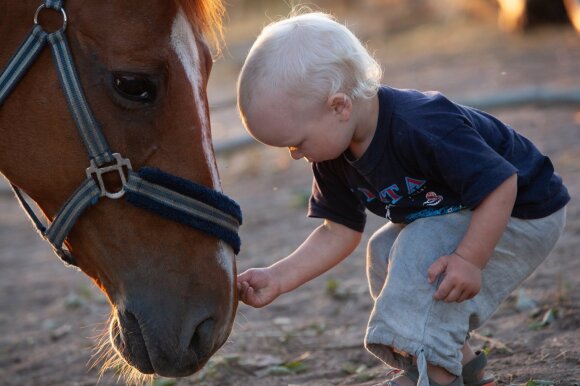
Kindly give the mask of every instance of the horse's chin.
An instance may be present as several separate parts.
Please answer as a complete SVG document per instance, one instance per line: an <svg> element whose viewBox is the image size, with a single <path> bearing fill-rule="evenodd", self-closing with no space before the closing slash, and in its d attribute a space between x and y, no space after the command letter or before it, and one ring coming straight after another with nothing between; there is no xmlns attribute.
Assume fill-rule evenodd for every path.
<svg viewBox="0 0 580 386"><path fill-rule="evenodd" d="M103 331L100 335L91 360L89 363L91 368L99 368L99 372L102 377L107 371L112 371L125 380L126 384L139 385L145 385L152 384L155 375L151 372L147 373L130 364L121 353L117 347L118 345L116 336L120 333L118 322L115 321L115 318L111 317L109 327Z"/></svg>
<svg viewBox="0 0 580 386"><path fill-rule="evenodd" d="M112 318L110 325L110 341L115 350L128 365L134 368L143 374L154 374L155 370L152 364L143 336L138 327L131 332L127 333L127 330L122 328L117 318Z"/></svg>

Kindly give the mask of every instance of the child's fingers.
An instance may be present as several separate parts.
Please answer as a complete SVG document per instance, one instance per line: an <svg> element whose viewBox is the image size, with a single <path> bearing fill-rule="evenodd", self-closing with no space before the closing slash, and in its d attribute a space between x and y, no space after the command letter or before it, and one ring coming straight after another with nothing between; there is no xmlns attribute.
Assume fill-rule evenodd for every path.
<svg viewBox="0 0 580 386"><path fill-rule="evenodd" d="M238 283L238 298L243 301L244 301L244 290L243 285L242 283Z"/></svg>
<svg viewBox="0 0 580 386"><path fill-rule="evenodd" d="M458 301L461 297L463 291L460 288L456 287L455 286L443 300L447 302L454 302Z"/></svg>
<svg viewBox="0 0 580 386"><path fill-rule="evenodd" d="M429 267L427 274L428 274L428 279L429 283L433 283L439 275L446 271L447 265L447 259L444 257L442 257L438 259Z"/></svg>
<svg viewBox="0 0 580 386"><path fill-rule="evenodd" d="M238 292L239 296L242 301L246 302L248 288L250 288L248 282L239 282L238 285Z"/></svg>
<svg viewBox="0 0 580 386"><path fill-rule="evenodd" d="M245 293L245 303L254 307L256 306L256 297L254 289L252 287L248 287Z"/></svg>
<svg viewBox="0 0 580 386"><path fill-rule="evenodd" d="M458 302L462 302L470 299L474 296L472 292L473 291L471 291L465 290L467 291L463 291L462 295L460 297L457 301Z"/></svg>
<svg viewBox="0 0 580 386"><path fill-rule="evenodd" d="M246 270L246 271L242 273L237 276L237 281L240 282L247 282L251 281L252 273L252 271L250 270Z"/></svg>
<svg viewBox="0 0 580 386"><path fill-rule="evenodd" d="M434 301L435 300L442 300L447 298L454 287L453 283L447 278L442 281L437 290L433 296Z"/></svg>
<svg viewBox="0 0 580 386"><path fill-rule="evenodd" d="M242 302L251 306L255 306L256 300L256 298L254 290L247 282L242 282L241 285L241 289L239 293L239 297Z"/></svg>

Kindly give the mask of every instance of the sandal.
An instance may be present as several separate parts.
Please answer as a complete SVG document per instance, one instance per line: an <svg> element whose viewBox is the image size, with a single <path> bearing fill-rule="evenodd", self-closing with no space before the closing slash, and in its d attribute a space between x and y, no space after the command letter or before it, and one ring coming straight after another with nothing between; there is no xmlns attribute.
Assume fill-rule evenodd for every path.
<svg viewBox="0 0 580 386"><path fill-rule="evenodd" d="M415 383L418 382L419 376L419 372L417 367L412 367L407 370L403 371L399 370L395 370L394 372L390 372L389 374L393 373L397 373L401 372L401 375L398 377L380 384L382 386L401 386L396 380L401 377L405 377L409 379ZM457 376L455 380L450 383L443 385L433 381L429 377L429 382L430 386L464 386L463 376Z"/></svg>
<svg viewBox="0 0 580 386"><path fill-rule="evenodd" d="M485 376L484 371L487 364L487 357L483 351L476 351L476 357L463 366L462 377L457 377L449 386L499 386L494 376L491 375ZM406 371L398 370L394 370L390 372L387 375L402 373L401 376L405 376L417 383L417 381L419 376L417 368L414 367ZM399 386L396 378L381 384L381 386ZM440 386L440 385L430 380L430 384L434 386Z"/></svg>
<svg viewBox="0 0 580 386"><path fill-rule="evenodd" d="M494 376L485 376L483 371L487 364L487 358L485 354L481 351L476 351L476 357L467 363L463 366L462 375L465 386L498 386L497 382Z"/></svg>

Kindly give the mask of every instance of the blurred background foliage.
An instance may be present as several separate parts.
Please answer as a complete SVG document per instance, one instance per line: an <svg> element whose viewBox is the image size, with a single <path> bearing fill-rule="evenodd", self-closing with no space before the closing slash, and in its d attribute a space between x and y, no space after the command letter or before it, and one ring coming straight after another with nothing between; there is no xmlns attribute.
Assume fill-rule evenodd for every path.
<svg viewBox="0 0 580 386"><path fill-rule="evenodd" d="M340 22L344 23L365 43L371 42L370 48L374 48L378 45L387 44L387 40L401 35L422 32L423 37L428 28L437 33L437 28L446 30L449 43L458 38L451 30L461 35L464 31L483 26L494 35L499 31L508 35L524 35L547 26L559 26L567 30L575 28L580 35L580 0L311 0L307 1L293 0L238 0L226 2L227 12L225 23L226 60L234 59L234 63L244 58L251 44L262 28L268 23L289 15L292 9L306 7L312 10L332 13ZM438 49L438 47L426 47L426 49ZM479 41L473 40L474 46ZM446 42L442 38L441 45Z"/></svg>
<svg viewBox="0 0 580 386"><path fill-rule="evenodd" d="M329 12L335 16L339 22L344 23L375 53L384 65L391 66L393 61L402 62L405 55L417 56L422 54L427 61L429 54L446 54L450 56L482 54L476 48L491 45L492 41L511 40L513 49L527 49L525 41L542 39L541 31L546 27L560 29L569 37L575 25L580 34L580 0L304 0L226 0L225 39L222 54L218 59L210 82L216 85L210 94L214 107L221 105L231 105L235 80L251 45L262 28L269 23L289 15L292 9L299 7L307 7L312 10Z"/></svg>
<svg viewBox="0 0 580 386"><path fill-rule="evenodd" d="M263 11L269 16L286 15L290 9L300 4L308 6L316 10L332 10L336 16L343 18L354 12L364 17L365 25L374 27L368 33L385 32L393 33L416 27L426 23L443 22L459 18L476 21L487 20L497 20L498 27L508 32L528 31L544 24L572 24L580 31L580 0L574 0L312 0L304 3L294 0L238 0L229 4L228 9L232 20L240 21L245 19L249 21L258 13Z"/></svg>
<svg viewBox="0 0 580 386"><path fill-rule="evenodd" d="M496 18L498 10L498 4L493 0L313 0L304 2L285 0L239 0L228 4L228 11L229 21L225 22L230 32L227 38L244 38L247 33L256 35L256 17L261 18L262 22L260 27L266 23L288 15L291 9L301 6L305 6L315 10L331 12L339 19L347 23L357 21L349 27L356 31L358 23L364 20L364 29L359 28L358 34L365 32L363 36L358 36L363 40L371 36L402 32L418 27L427 23L443 23L452 19L484 19L488 20Z"/></svg>

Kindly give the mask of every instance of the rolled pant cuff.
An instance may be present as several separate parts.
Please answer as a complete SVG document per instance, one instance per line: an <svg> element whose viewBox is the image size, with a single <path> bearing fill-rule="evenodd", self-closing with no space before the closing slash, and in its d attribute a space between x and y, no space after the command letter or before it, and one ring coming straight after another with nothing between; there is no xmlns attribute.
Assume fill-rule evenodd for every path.
<svg viewBox="0 0 580 386"><path fill-rule="evenodd" d="M412 357L417 357L422 349L428 363L445 369L453 375L460 376L462 372L460 352L458 357L450 357L446 359L436 350L430 347L425 346L424 343L411 338L402 337L398 334L382 331L380 332L375 329L367 331L365 342L365 346L368 351L389 366L400 369L405 370L414 365ZM408 356L397 353L408 353Z"/></svg>

